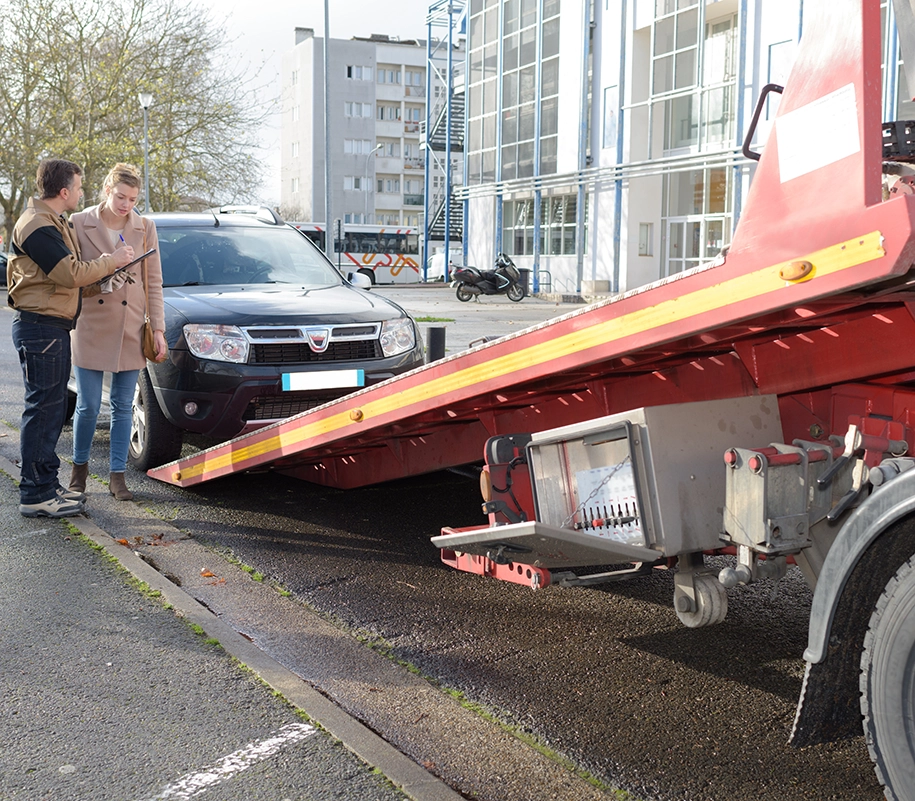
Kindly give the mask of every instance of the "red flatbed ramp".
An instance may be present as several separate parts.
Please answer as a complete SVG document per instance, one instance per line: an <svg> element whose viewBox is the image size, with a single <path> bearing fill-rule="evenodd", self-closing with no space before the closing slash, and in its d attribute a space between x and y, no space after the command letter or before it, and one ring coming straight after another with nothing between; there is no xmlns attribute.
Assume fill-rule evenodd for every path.
<svg viewBox="0 0 915 801"><path fill-rule="evenodd" d="M453 356L149 472L155 478L186 487L232 473L266 467L317 483L348 489L482 460L484 443L490 436L544 430L642 406L771 393L777 394L790 424L792 403L815 413L815 391L846 382L915 380L915 321L912 316L915 194L882 199L878 4L836 0L836 14L819 16L805 31L794 69L800 80L789 79L725 263L693 270ZM823 116L859 132L826 151L812 126Z"/></svg>

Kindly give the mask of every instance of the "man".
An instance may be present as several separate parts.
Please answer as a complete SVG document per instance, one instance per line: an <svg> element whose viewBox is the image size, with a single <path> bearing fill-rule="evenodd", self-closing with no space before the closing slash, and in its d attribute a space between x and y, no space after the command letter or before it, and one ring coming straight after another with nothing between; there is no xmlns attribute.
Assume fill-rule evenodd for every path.
<svg viewBox="0 0 915 801"><path fill-rule="evenodd" d="M59 459L55 450L67 413L67 383L71 365L70 334L79 313L82 287L100 280L133 260L133 248L124 247L91 262L80 261L76 236L64 213L77 210L82 196L82 170L76 163L57 159L41 161L35 178L39 198L30 199L27 210L17 222L12 235L12 251L7 267L8 303L15 310L11 334L22 366L25 389L25 406L21 420L20 439L21 458L20 513L25 516L65 517L83 512L86 495L62 489L58 481Z"/></svg>

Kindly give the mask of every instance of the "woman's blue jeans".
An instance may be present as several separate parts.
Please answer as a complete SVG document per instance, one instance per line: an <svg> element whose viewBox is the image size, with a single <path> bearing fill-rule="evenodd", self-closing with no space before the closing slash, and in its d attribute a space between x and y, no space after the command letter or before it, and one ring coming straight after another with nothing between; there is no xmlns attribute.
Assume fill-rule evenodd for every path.
<svg viewBox="0 0 915 801"><path fill-rule="evenodd" d="M60 461L55 450L66 418L67 400L67 385L70 367L70 332L67 328L22 319L17 312L12 324L12 339L19 356L25 388L24 405L20 429L21 474L20 488L20 502L24 504L40 503L54 497L59 486L58 475Z"/></svg>
<svg viewBox="0 0 915 801"><path fill-rule="evenodd" d="M111 373L110 400L110 472L124 472L127 462L131 425L132 405L139 369ZM76 465L88 463L93 438L100 409L104 372L74 367L77 389L77 400L73 423L74 437L73 461Z"/></svg>

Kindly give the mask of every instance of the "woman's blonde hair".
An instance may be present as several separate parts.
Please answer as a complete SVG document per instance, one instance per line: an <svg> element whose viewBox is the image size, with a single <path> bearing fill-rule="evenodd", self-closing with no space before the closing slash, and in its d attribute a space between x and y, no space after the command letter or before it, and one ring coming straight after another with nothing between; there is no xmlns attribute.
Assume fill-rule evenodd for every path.
<svg viewBox="0 0 915 801"><path fill-rule="evenodd" d="M135 166L124 163L117 163L108 174L104 182L104 189L110 189L119 184L124 184L131 187L139 189L142 187L142 181L141 174Z"/></svg>

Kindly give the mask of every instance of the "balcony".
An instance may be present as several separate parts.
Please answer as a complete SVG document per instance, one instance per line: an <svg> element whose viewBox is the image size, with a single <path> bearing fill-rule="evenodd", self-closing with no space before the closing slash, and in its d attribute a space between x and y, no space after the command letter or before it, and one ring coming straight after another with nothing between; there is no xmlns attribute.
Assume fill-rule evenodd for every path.
<svg viewBox="0 0 915 801"><path fill-rule="evenodd" d="M398 138L402 135L403 123L399 120L376 120L375 125L375 138Z"/></svg>
<svg viewBox="0 0 915 801"><path fill-rule="evenodd" d="M399 173L401 170L401 158L394 156L378 155L375 160L375 173Z"/></svg>
<svg viewBox="0 0 915 801"><path fill-rule="evenodd" d="M423 157L405 157L403 161L403 168L406 170L423 170L425 165Z"/></svg>
<svg viewBox="0 0 915 801"><path fill-rule="evenodd" d="M404 194L403 198L403 202L405 206L424 206L424 198L422 194Z"/></svg>

